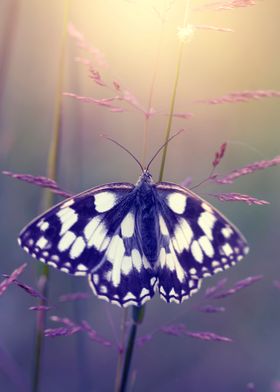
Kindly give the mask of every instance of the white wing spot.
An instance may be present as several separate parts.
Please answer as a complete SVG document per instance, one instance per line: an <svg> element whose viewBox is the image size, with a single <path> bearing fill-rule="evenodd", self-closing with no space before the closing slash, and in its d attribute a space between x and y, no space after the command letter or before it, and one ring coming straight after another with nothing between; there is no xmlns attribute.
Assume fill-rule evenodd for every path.
<svg viewBox="0 0 280 392"><path fill-rule="evenodd" d="M165 265L166 259L166 253L165 248L162 247L160 251L159 258L161 268L162 267L166 266Z"/></svg>
<svg viewBox="0 0 280 392"><path fill-rule="evenodd" d="M226 238L228 238L233 234L233 230L228 226L229 227L224 227L221 231L222 235Z"/></svg>
<svg viewBox="0 0 280 392"><path fill-rule="evenodd" d="M184 251L186 243L185 238L179 225L177 225L174 232L174 236L172 239L172 243L174 247L178 253L182 253Z"/></svg>
<svg viewBox="0 0 280 392"><path fill-rule="evenodd" d="M189 287L190 289L194 287L195 286L194 281L190 279L188 283L189 283Z"/></svg>
<svg viewBox="0 0 280 392"><path fill-rule="evenodd" d="M100 213L108 211L113 208L116 203L117 199L115 194L111 192L102 192L95 194L94 199L95 207L96 211Z"/></svg>
<svg viewBox="0 0 280 392"><path fill-rule="evenodd" d="M74 199L70 199L68 200L63 204L62 204L61 208L64 208L69 207L74 204Z"/></svg>
<svg viewBox="0 0 280 392"><path fill-rule="evenodd" d="M49 227L49 223L47 222L43 222L40 226L41 231L46 231Z"/></svg>
<svg viewBox="0 0 280 392"><path fill-rule="evenodd" d="M146 288L144 287L141 292L140 294L140 298L141 298L148 295L150 296L150 291Z"/></svg>
<svg viewBox="0 0 280 392"><path fill-rule="evenodd" d="M162 235L167 235L169 234L168 229L164 220L162 216L160 214L159 216L159 222L160 230Z"/></svg>
<svg viewBox="0 0 280 392"><path fill-rule="evenodd" d="M166 256L165 260L167 268L172 271L176 270L175 269L174 261L173 256L171 253L167 253Z"/></svg>
<svg viewBox="0 0 280 392"><path fill-rule="evenodd" d="M163 287L161 285L159 291L163 296L166 296L166 293Z"/></svg>
<svg viewBox="0 0 280 392"><path fill-rule="evenodd" d="M107 230L105 224L102 222L97 218L93 218L91 222L91 226L92 227L87 229L87 235L89 236L90 229L91 231L93 227L96 224L95 230L91 232L91 236L87 238L89 238L87 245L89 248L93 246L98 250L100 251L104 250L107 246L108 245L108 241L106 236L107 234ZM99 224L96 223L98 220Z"/></svg>
<svg viewBox="0 0 280 392"><path fill-rule="evenodd" d="M198 218L198 223L201 228L210 240L213 240L213 236L212 229L216 220L215 216L211 213L207 211L202 213L201 212L199 219Z"/></svg>
<svg viewBox="0 0 280 392"><path fill-rule="evenodd" d="M169 242L170 253L166 254L165 260L166 264L167 267L172 271L176 270L176 274L179 281L182 282L185 280L185 274L184 270L179 262L171 242L170 244Z"/></svg>
<svg viewBox="0 0 280 392"><path fill-rule="evenodd" d="M70 252L70 257L74 259L80 256L84 250L86 245L85 242L81 236L79 236L75 241L72 246Z"/></svg>
<svg viewBox="0 0 280 392"><path fill-rule="evenodd" d="M197 262L202 263L203 261L203 254L200 247L198 242L196 240L192 242L191 251L194 258Z"/></svg>
<svg viewBox="0 0 280 392"><path fill-rule="evenodd" d="M222 248L225 255L228 256L232 254L233 252L233 250L231 246L227 243L226 243Z"/></svg>
<svg viewBox="0 0 280 392"><path fill-rule="evenodd" d="M123 241L119 235L114 235L116 236L113 236L107 251L106 254L108 261L112 263L112 274L111 276L112 280L112 284L116 287L119 285L121 277L121 271L123 256L124 258L125 249Z"/></svg>
<svg viewBox="0 0 280 392"><path fill-rule="evenodd" d="M60 240L58 244L58 248L60 252L62 252L69 248L72 244L76 238L76 236L73 232L69 231L67 231Z"/></svg>
<svg viewBox="0 0 280 392"><path fill-rule="evenodd" d="M209 206L211 205L206 204L208 203L203 202L201 206L204 210L212 213L213 211L213 209Z"/></svg>
<svg viewBox="0 0 280 392"><path fill-rule="evenodd" d="M133 293L129 292L123 297L123 301L134 300L136 299L135 295Z"/></svg>
<svg viewBox="0 0 280 392"><path fill-rule="evenodd" d="M193 232L190 225L189 224L185 219L181 218L179 221L179 224L185 240L185 244L184 246L186 250L189 250L190 245L193 238Z"/></svg>
<svg viewBox="0 0 280 392"><path fill-rule="evenodd" d="M87 241L91 241L90 240L93 234L97 228L101 221L100 217L94 217L94 218L90 220L87 224L84 229L84 234Z"/></svg>
<svg viewBox="0 0 280 392"><path fill-rule="evenodd" d="M142 259L140 253L137 249L133 249L131 253L131 257L132 259L133 265L139 273L141 271L142 265Z"/></svg>
<svg viewBox="0 0 280 392"><path fill-rule="evenodd" d="M212 267L214 268L220 266L220 263L217 261L213 261L211 264Z"/></svg>
<svg viewBox="0 0 280 392"><path fill-rule="evenodd" d="M124 275L128 275L132 269L133 268L132 265L132 258L129 256L124 256L122 262L121 267L121 271Z"/></svg>
<svg viewBox="0 0 280 392"><path fill-rule="evenodd" d="M57 264L51 261L47 261L47 264L55 268L59 267L57 265Z"/></svg>
<svg viewBox="0 0 280 392"><path fill-rule="evenodd" d="M214 256L214 249L211 243L207 237L208 236L203 236L199 238L199 244L205 254L210 258Z"/></svg>
<svg viewBox="0 0 280 392"><path fill-rule="evenodd" d="M98 274L94 274L92 278L95 285L96 283L96 286L99 282L99 275Z"/></svg>
<svg viewBox="0 0 280 392"><path fill-rule="evenodd" d="M118 235L114 235L111 240L108 248L106 254L108 261L112 263L121 263L125 250L124 244L122 238Z"/></svg>
<svg viewBox="0 0 280 392"><path fill-rule="evenodd" d="M84 272L88 270L88 268L83 264L79 264L78 263L77 268L79 271L84 271Z"/></svg>
<svg viewBox="0 0 280 392"><path fill-rule="evenodd" d="M185 195L178 192L175 192L168 195L167 200L168 205L172 211L178 214L180 214L184 213L186 206L187 198Z"/></svg>
<svg viewBox="0 0 280 392"><path fill-rule="evenodd" d="M64 272L69 273L69 269L65 267L61 267L60 270L60 271Z"/></svg>
<svg viewBox="0 0 280 392"><path fill-rule="evenodd" d="M76 213L73 209L66 207L68 208L61 209L56 214L60 219L62 226L61 225L60 235L62 235L66 233L78 220L78 216Z"/></svg>
<svg viewBox="0 0 280 392"><path fill-rule="evenodd" d="M134 233L135 219L134 215L130 212L125 216L121 224L121 233L123 237L128 238L132 237Z"/></svg>
<svg viewBox="0 0 280 392"><path fill-rule="evenodd" d="M40 237L38 241L36 242L36 246L40 248L41 249L45 248L48 242L48 241L45 237L41 236L43 237Z"/></svg>

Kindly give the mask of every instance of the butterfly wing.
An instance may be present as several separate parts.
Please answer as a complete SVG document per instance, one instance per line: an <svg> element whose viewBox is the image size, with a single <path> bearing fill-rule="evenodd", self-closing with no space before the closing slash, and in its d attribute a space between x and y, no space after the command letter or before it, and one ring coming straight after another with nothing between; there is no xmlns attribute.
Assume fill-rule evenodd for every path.
<svg viewBox="0 0 280 392"><path fill-rule="evenodd" d="M155 278L149 264L143 254L135 221L135 198L134 185L126 183L114 183L97 187L82 193L58 204L36 219L23 229L19 237L19 244L35 258L64 272L81 276L89 275L89 284L97 296L124 306L131 304L140 305L154 295Z"/></svg>
<svg viewBox="0 0 280 392"><path fill-rule="evenodd" d="M225 217L206 201L185 188L175 184L164 182L156 184L159 202L159 220L161 233L159 258L158 263L158 287L161 297L168 302L181 302L199 289L201 278L213 275L234 265L244 257L249 251L246 240L233 224L228 221Z"/></svg>

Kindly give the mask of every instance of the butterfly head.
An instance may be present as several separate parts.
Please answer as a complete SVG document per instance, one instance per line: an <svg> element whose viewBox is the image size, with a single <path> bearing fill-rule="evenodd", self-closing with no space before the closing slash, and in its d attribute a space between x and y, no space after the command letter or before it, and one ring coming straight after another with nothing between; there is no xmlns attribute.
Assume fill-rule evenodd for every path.
<svg viewBox="0 0 280 392"><path fill-rule="evenodd" d="M149 184L153 184L154 182L152 176L147 169L143 169L142 173L138 180L136 185L143 183Z"/></svg>

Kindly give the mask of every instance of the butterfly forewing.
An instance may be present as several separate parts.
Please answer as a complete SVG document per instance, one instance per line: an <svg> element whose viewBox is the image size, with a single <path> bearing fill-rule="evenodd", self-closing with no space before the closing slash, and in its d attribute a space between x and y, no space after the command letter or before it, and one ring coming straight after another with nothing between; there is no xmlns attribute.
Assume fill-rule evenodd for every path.
<svg viewBox="0 0 280 392"><path fill-rule="evenodd" d="M133 184L118 183L97 187L82 193L59 204L52 208L29 224L20 234L19 238L19 242L23 249L29 253L35 258L41 261L70 274L81 275L85 275L98 266L102 259L107 246L110 240L110 232L118 227L121 217L114 215L114 222L109 221L108 215L134 188Z"/></svg>
<svg viewBox="0 0 280 392"><path fill-rule="evenodd" d="M200 280L204 277L210 276L228 268L240 261L249 250L246 241L239 231L211 205L190 191L178 185L169 183L160 183L156 185L159 198L159 219L161 234L159 249L158 271L159 291L162 298L169 302L180 302L185 299L199 288Z"/></svg>

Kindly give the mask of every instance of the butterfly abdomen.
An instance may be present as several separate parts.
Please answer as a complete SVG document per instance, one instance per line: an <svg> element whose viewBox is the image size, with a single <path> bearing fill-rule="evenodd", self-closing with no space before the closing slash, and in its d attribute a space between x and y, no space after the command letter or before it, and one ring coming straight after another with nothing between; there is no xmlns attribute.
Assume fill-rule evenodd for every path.
<svg viewBox="0 0 280 392"><path fill-rule="evenodd" d="M137 212L137 219L139 227L140 235L142 240L143 252L150 263L153 264L157 261L159 252L158 247L159 225L158 217L157 212L157 204L156 199L155 192L152 185L145 183L143 183L139 190L139 208Z"/></svg>

